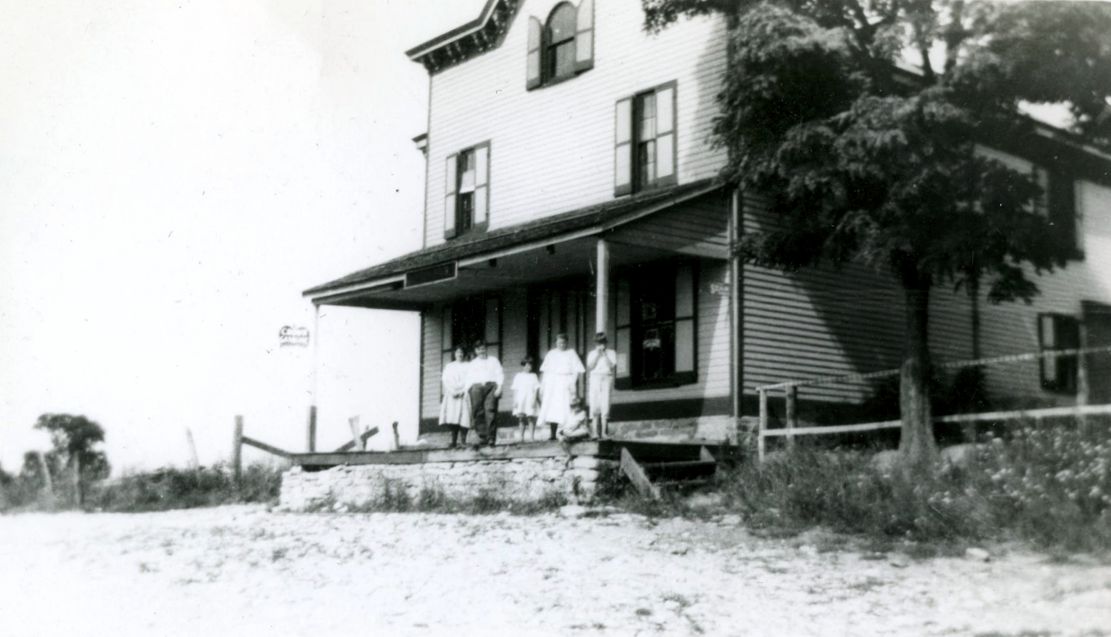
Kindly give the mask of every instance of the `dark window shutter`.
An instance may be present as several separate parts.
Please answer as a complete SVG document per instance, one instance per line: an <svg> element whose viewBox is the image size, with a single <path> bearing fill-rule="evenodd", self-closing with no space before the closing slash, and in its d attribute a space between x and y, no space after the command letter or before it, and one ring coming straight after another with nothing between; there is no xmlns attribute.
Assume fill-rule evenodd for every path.
<svg viewBox="0 0 1111 637"><path fill-rule="evenodd" d="M474 196L474 223L476 227L486 228L489 216L489 190L490 144L486 142L475 147L476 177Z"/></svg>
<svg viewBox="0 0 1111 637"><path fill-rule="evenodd" d="M632 97L617 101L615 111L615 197L632 193L633 156L632 130L633 126Z"/></svg>
<svg viewBox="0 0 1111 637"><path fill-rule="evenodd" d="M1077 241L1074 181L1070 175L1059 170L1054 170L1049 173L1048 195L1049 221L1053 225L1056 237L1062 247L1074 253L1081 249Z"/></svg>
<svg viewBox="0 0 1111 637"><path fill-rule="evenodd" d="M445 239L450 239L456 236L457 232L456 227L456 203L457 179L456 175L457 163L457 154L451 154L446 158L445 173L444 226L444 233Z"/></svg>
<svg viewBox="0 0 1111 637"><path fill-rule="evenodd" d="M528 27L528 40L526 82L526 88L530 90L541 85L541 65L542 37L543 27L540 21L534 17L530 17Z"/></svg>
<svg viewBox="0 0 1111 637"><path fill-rule="evenodd" d="M576 54L575 61L575 72L582 72L593 68L594 52L594 15L593 0L582 0L577 11L577 21L575 43Z"/></svg>

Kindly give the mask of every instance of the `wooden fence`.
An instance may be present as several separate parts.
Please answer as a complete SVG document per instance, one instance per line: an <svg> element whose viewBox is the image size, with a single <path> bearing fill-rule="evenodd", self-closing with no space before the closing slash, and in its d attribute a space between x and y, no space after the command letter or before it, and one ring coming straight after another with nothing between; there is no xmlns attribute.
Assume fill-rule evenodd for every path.
<svg viewBox="0 0 1111 637"><path fill-rule="evenodd" d="M857 424L799 427L798 412L798 387L879 379L900 375L899 368L865 373L817 377L776 383L757 387L759 406L757 433L757 453L759 461L763 461L766 454L766 439L774 437L783 437L789 449L794 446L796 436L827 435L883 430L901 427L901 419ZM1055 407L950 415L933 418L934 423L965 423L1030 419L1037 420L1073 416L1080 418L1099 415L1111 415L1111 405L1088 405L1080 404L1075 406ZM1111 346L1067 349L940 363L933 366L940 369L955 369L1005 363L1032 361L1047 358L1111 353ZM785 399L784 428L769 428L769 393L782 389Z"/></svg>

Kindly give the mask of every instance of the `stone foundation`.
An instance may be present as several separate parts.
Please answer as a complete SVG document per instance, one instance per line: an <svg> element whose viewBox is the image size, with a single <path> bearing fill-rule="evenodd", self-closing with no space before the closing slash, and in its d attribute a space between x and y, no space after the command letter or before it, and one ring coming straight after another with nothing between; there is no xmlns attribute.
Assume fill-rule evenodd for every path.
<svg viewBox="0 0 1111 637"><path fill-rule="evenodd" d="M552 457L485 459L404 464L376 464L344 465L318 471L306 471L297 466L283 474L280 497L282 509L301 511L338 505L371 506L383 499L388 490L393 493L403 490L415 503L423 491L440 493L449 498L466 500L485 492L502 499L525 502L536 501L558 494L573 502L590 502L617 472L617 462L590 456L556 456Z"/></svg>

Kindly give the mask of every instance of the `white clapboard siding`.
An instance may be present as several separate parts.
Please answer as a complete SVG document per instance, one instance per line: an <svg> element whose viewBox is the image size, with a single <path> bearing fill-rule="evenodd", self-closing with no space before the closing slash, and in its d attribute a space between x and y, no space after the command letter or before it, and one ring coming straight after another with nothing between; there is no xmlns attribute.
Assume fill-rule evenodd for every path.
<svg viewBox="0 0 1111 637"><path fill-rule="evenodd" d="M1085 300L1111 303L1111 188L1087 181L1076 181L1075 200L1080 223L1084 259L1070 261L1065 269L1040 276L1029 273L1042 292L1028 305L1021 302L993 305L985 301L981 303L982 329L982 355L986 357L1038 351L1037 317L1039 313L1059 313L1081 318L1081 302ZM1042 391L1038 365L1034 362L989 365L986 370L989 391L1021 397L1037 397L1040 402L1075 403L1075 397Z"/></svg>
<svg viewBox="0 0 1111 637"><path fill-rule="evenodd" d="M851 264L840 269L824 266L791 273L754 266L744 267L744 380L747 391L765 384L823 376L833 376L898 368L904 351L904 294L891 275ZM931 296L930 348L938 360L966 359L971 353L969 299L945 289L935 289ZM869 382L852 382L803 387L799 396L811 400L859 402L873 391ZM764 199L748 195L745 200L744 229L748 233L769 227L776 222L766 211Z"/></svg>
<svg viewBox="0 0 1111 637"><path fill-rule="evenodd" d="M555 4L555 0L528 0L523 2L500 47L432 76L431 84L426 215L426 246L443 242L443 208L446 156L484 141L490 141L490 230L613 199L615 101L670 81L677 81L677 175L681 184L715 175L725 159L723 150L710 148L710 133L726 54L724 21L715 17L684 19L654 36L643 31L644 15L640 0L603 0L596 2L595 68L564 82L526 92L525 81L528 18L533 15L544 21Z"/></svg>

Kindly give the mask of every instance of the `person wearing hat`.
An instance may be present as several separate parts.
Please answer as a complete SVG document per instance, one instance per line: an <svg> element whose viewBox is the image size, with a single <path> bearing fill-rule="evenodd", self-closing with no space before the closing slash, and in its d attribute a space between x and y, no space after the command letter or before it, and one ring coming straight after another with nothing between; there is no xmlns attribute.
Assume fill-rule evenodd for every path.
<svg viewBox="0 0 1111 637"><path fill-rule="evenodd" d="M595 348L588 353L586 359L586 370L588 377L588 398L592 438L608 438L608 423L610 411L611 397L617 365L617 356L616 351L607 347L607 338L605 333L600 332L595 335Z"/></svg>

